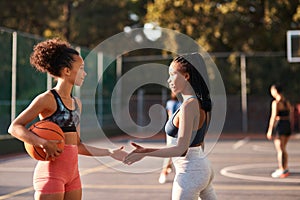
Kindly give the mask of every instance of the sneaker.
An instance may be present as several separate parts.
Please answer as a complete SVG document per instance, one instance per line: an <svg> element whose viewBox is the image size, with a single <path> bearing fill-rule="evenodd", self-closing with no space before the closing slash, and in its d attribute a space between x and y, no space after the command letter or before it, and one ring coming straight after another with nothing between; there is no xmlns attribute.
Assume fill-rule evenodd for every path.
<svg viewBox="0 0 300 200"><path fill-rule="evenodd" d="M284 170L284 171L280 177L281 178L287 178L285 177L289 176L289 170L288 169Z"/></svg>
<svg viewBox="0 0 300 200"><path fill-rule="evenodd" d="M271 176L274 178L286 178L289 174L289 170L285 169L287 170L281 170L277 169L277 170L273 172Z"/></svg>
<svg viewBox="0 0 300 200"><path fill-rule="evenodd" d="M167 175L165 173L161 173L159 179L159 183L162 184L166 183Z"/></svg>

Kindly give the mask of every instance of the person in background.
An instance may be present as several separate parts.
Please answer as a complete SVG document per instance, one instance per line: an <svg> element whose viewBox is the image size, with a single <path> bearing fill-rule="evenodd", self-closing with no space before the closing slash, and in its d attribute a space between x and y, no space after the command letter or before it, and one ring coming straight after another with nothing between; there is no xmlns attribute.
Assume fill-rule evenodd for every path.
<svg viewBox="0 0 300 200"><path fill-rule="evenodd" d="M283 90L280 84L275 84L270 87L270 93L274 99L271 105L271 113L268 130L266 135L268 140L272 140L273 139L276 150L277 151L278 169L274 171L271 175L274 178L284 178L289 175L288 162L288 154L286 149L288 141L290 137L291 133L290 112L292 107L289 101L285 98L283 94Z"/></svg>
<svg viewBox="0 0 300 200"><path fill-rule="evenodd" d="M166 103L166 110L168 115L168 119L170 119L172 116L180 106L181 104L180 100L179 102L178 100L175 93L171 92L171 97ZM164 160L163 167L162 171L161 171L159 179L159 183L163 184L166 183L167 179L167 175L172 172L172 159L170 158L165 158ZM174 138L166 134L166 142L167 146L176 145L176 138Z"/></svg>

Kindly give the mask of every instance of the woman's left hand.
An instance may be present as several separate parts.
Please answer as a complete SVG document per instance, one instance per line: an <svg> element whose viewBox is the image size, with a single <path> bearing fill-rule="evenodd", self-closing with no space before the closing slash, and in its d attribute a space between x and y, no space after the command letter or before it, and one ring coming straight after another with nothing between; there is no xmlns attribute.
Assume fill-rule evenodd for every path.
<svg viewBox="0 0 300 200"><path fill-rule="evenodd" d="M112 150L112 152L111 157L115 159L116 160L121 161L125 160L124 159L128 154L125 150L124 152L124 148L123 146L118 149Z"/></svg>
<svg viewBox="0 0 300 200"><path fill-rule="evenodd" d="M136 148L136 150L135 148L132 152L127 155L123 161L124 164L126 164L130 165L144 158L145 156L144 152L145 154L147 150L147 149L142 147L142 146L136 144L136 143L132 143L130 144Z"/></svg>
<svg viewBox="0 0 300 200"><path fill-rule="evenodd" d="M267 133L267 138L268 140L272 140L272 133L273 132L269 131Z"/></svg>

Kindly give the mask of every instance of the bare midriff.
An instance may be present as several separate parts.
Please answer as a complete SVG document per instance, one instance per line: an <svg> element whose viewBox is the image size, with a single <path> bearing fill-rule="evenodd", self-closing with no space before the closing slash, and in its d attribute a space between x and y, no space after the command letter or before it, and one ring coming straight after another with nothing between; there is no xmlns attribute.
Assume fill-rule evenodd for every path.
<svg viewBox="0 0 300 200"><path fill-rule="evenodd" d="M78 139L78 137L77 132L66 132L64 133L65 137L65 144L72 145L77 145Z"/></svg>

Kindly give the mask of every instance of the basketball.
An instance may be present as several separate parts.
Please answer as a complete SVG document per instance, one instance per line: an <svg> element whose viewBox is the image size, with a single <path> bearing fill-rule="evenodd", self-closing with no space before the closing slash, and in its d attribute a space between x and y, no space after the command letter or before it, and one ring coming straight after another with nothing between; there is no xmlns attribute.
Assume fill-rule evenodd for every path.
<svg viewBox="0 0 300 200"><path fill-rule="evenodd" d="M30 126L29 131L33 132L35 134L45 139L50 140L62 140L64 141L64 134L60 127L55 123L50 121L39 121ZM41 160L45 161L46 159L46 154L43 150L42 148L26 143L24 143L25 148L28 154L33 158L37 160ZM58 147L63 150L64 148L64 142L63 142L57 144Z"/></svg>

